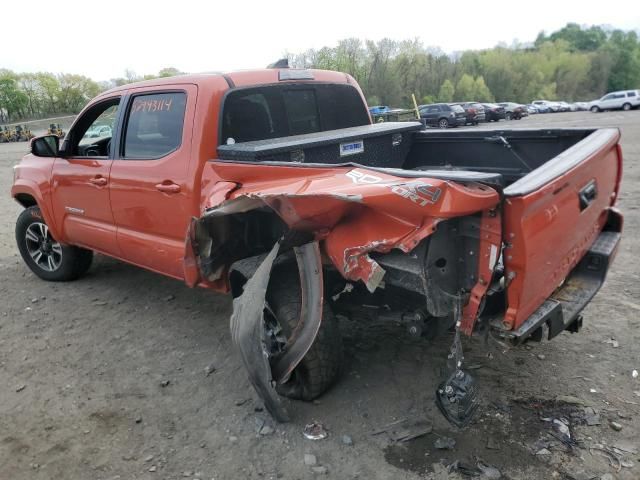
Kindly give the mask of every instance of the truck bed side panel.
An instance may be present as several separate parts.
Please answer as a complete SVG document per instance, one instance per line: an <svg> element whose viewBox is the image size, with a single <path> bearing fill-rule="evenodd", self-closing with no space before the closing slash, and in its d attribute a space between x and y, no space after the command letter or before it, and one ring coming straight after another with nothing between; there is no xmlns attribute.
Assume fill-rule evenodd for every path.
<svg viewBox="0 0 640 480"><path fill-rule="evenodd" d="M518 327L558 288L583 256L603 228L608 214L608 210L615 202L621 171L621 155L617 145L620 135L616 129L605 129L594 133L545 165L528 175L530 182L520 181L504 191L506 196L504 210L506 247L504 251L504 259L508 289L505 327L514 329Z"/></svg>

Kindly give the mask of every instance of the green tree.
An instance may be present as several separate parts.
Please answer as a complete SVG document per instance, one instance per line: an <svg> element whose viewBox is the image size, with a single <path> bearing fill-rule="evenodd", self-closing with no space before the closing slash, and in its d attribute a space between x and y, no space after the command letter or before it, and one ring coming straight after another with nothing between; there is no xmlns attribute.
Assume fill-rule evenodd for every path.
<svg viewBox="0 0 640 480"><path fill-rule="evenodd" d="M439 102L447 103L453 101L454 96L455 92L455 88L450 79L446 79L442 84L439 90L437 98Z"/></svg>
<svg viewBox="0 0 640 480"><path fill-rule="evenodd" d="M473 86L473 93L471 97L473 100L483 102L493 102L495 99L485 82L483 77L481 75L475 78Z"/></svg>
<svg viewBox="0 0 640 480"><path fill-rule="evenodd" d="M457 101L467 101L472 100L475 96L475 84L474 79L469 73L464 73L460 78L455 88L455 92L454 99Z"/></svg>

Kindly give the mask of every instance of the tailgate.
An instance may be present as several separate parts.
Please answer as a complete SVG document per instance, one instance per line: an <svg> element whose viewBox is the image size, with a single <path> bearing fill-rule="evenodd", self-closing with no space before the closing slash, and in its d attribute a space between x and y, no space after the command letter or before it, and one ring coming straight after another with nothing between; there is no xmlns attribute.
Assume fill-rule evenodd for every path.
<svg viewBox="0 0 640 480"><path fill-rule="evenodd" d="M575 145L505 189L504 222L504 260L507 283L507 310L504 328L516 329L540 307L564 281L592 245L602 230L617 196L622 168L622 158L618 143L620 136L618 129L597 130Z"/></svg>

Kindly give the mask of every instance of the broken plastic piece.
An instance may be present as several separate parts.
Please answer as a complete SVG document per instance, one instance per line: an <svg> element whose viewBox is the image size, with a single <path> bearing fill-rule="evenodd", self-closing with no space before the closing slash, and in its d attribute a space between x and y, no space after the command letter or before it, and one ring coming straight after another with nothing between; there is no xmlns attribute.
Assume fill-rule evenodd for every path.
<svg viewBox="0 0 640 480"><path fill-rule="evenodd" d="M471 421L479 406L474 378L468 373L462 370L458 370L437 388L436 403L443 416L451 423L461 428L467 426Z"/></svg>
<svg viewBox="0 0 640 480"><path fill-rule="evenodd" d="M454 304L454 314L456 321L456 331L453 343L447 361L449 376L445 381L440 384L436 392L436 404L443 415L450 423L462 428L468 425L472 419L479 406L479 401L474 379L471 374L462 369L464 359L460 334L462 311L461 299L459 295Z"/></svg>
<svg viewBox="0 0 640 480"><path fill-rule="evenodd" d="M279 250L280 242L277 242L270 252L245 285L243 294L234 299L230 327L232 340L240 353L249 376L250 381L271 415L279 422L288 422L289 417L276 392L268 358L264 350L265 327L264 318L265 298L272 267Z"/></svg>
<svg viewBox="0 0 640 480"><path fill-rule="evenodd" d="M319 421L315 421L311 423L304 426L303 433L304 437L310 440L318 440L325 439L328 434L322 423L318 422Z"/></svg>

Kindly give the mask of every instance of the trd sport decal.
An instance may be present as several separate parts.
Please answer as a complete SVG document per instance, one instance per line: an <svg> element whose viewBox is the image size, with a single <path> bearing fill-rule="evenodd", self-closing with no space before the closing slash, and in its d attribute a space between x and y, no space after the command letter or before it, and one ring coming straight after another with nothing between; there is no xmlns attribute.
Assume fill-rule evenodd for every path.
<svg viewBox="0 0 640 480"><path fill-rule="evenodd" d="M380 177L355 169L346 173L346 176L350 178L355 184L364 185L375 185L390 188L393 193L409 200L423 207L430 204L435 204L438 200L441 194L441 189L427 183L418 180L410 181L405 183L393 182L386 182Z"/></svg>

